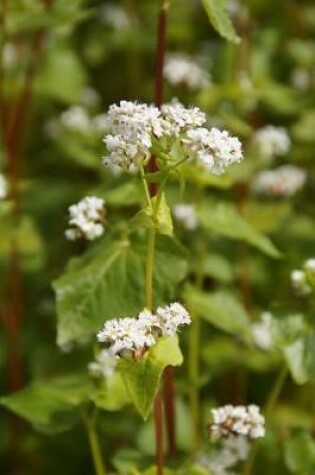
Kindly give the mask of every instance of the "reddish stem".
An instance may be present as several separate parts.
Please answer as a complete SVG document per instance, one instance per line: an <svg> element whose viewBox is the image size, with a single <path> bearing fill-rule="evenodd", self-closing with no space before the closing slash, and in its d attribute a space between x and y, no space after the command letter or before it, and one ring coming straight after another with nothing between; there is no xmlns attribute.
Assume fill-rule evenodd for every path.
<svg viewBox="0 0 315 475"><path fill-rule="evenodd" d="M156 447L156 455L157 475L163 475L164 460L163 447L163 405L162 398L160 393L158 393L155 399L154 406L155 433Z"/></svg>
<svg viewBox="0 0 315 475"><path fill-rule="evenodd" d="M166 40L167 12L169 4L168 0L161 0L158 21L158 25L156 51L155 56L156 60L155 69L155 82L154 101L156 106L160 108L163 102L164 85L163 80L163 74L165 54ZM167 367L164 372L164 390L163 394L166 419L166 425L168 441L168 447L170 456L175 456L176 452L175 407L175 394L174 371L172 367ZM156 195L158 188L158 184L152 182L149 186L150 194L152 197ZM150 161L150 171L153 172L157 171L156 157L153 156Z"/></svg>

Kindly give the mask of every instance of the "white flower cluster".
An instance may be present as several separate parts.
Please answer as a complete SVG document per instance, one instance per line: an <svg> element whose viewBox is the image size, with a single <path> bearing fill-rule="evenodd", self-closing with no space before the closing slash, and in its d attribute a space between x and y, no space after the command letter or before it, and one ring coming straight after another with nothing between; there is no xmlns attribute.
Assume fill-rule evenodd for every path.
<svg viewBox="0 0 315 475"><path fill-rule="evenodd" d="M298 294L302 295L306 295L310 293L315 286L315 258L309 258L304 264L303 269L296 269L291 272L291 279L292 285Z"/></svg>
<svg viewBox="0 0 315 475"><path fill-rule="evenodd" d="M60 121L63 126L68 129L73 131L77 131L85 133L90 127L90 118L85 108L78 106L73 106L63 112L60 117Z"/></svg>
<svg viewBox="0 0 315 475"><path fill-rule="evenodd" d="M89 196L84 198L76 204L69 206L69 222L70 228L65 231L65 235L68 240L75 240L82 237L88 240L93 240L101 236L104 232L105 205L105 201L99 197Z"/></svg>
<svg viewBox="0 0 315 475"><path fill-rule="evenodd" d="M151 155L153 146L158 141L160 147L164 153L170 155L172 147L175 141L182 147L182 152L191 160L196 162L208 171L218 175L224 172L227 166L233 163L240 162L243 158L241 144L237 138L231 136L225 131L221 131L215 128L209 130L201 126L206 122L206 115L196 107L186 107L176 101L163 105L161 110L151 105L134 103L134 102L121 101L119 105L110 106L107 116L107 132L104 139L108 154L103 159L104 164L111 167L119 167L125 170L147 163Z"/></svg>
<svg viewBox="0 0 315 475"><path fill-rule="evenodd" d="M5 178L1 173L0 176L0 199L6 198L8 190L7 189L7 182Z"/></svg>
<svg viewBox="0 0 315 475"><path fill-rule="evenodd" d="M242 146L238 138L230 136L227 131L221 131L216 128L212 128L211 130L202 127L194 129L188 130L187 134L187 138L183 140L185 148L196 160L200 166L216 175L221 175L230 164L242 162L243 157L242 150Z"/></svg>
<svg viewBox="0 0 315 475"><path fill-rule="evenodd" d="M194 206L190 204L183 203L179 203L173 207L173 214L177 222L183 226L183 228L184 228L191 231L196 229L198 226L198 220Z"/></svg>
<svg viewBox="0 0 315 475"><path fill-rule="evenodd" d="M161 118L163 130L164 135L169 136L176 138L177 137L191 129L202 126L206 121L206 117L205 113L201 111L198 107L185 107L183 104L176 100L172 100L171 102L166 104L162 105L161 112Z"/></svg>
<svg viewBox="0 0 315 475"><path fill-rule="evenodd" d="M205 456L199 459L199 463L213 475L232 475L231 469L232 469L240 463L245 461L249 455L250 447L248 440L245 436L236 435L232 435L223 439L222 438L221 448L208 456Z"/></svg>
<svg viewBox="0 0 315 475"><path fill-rule="evenodd" d="M265 418L261 415L259 407L255 405L243 406L237 406L227 405L213 410L211 410L213 418L213 421L210 427L210 433L215 436L222 437L227 437L231 435L242 435L253 439L257 438L264 437L265 433Z"/></svg>
<svg viewBox="0 0 315 475"><path fill-rule="evenodd" d="M291 145L291 141L289 135L284 127L277 127L270 125L268 125L255 132L254 139L257 145L262 156L269 158L276 156L283 156L287 154L290 149Z"/></svg>
<svg viewBox="0 0 315 475"><path fill-rule="evenodd" d="M294 87L300 91L307 91L307 90L315 87L315 70L309 70L305 68L301 67L297 67L297 68L293 70L291 77L291 82Z"/></svg>
<svg viewBox="0 0 315 475"><path fill-rule="evenodd" d="M269 312L263 312L261 315L261 319L258 323L253 323L251 327L251 331L255 344L261 349L266 351L270 349L273 343L272 334L272 314Z"/></svg>
<svg viewBox="0 0 315 475"><path fill-rule="evenodd" d="M88 368L91 375L97 378L102 378L106 379L111 377L114 373L117 365L117 359L107 350L103 348L98 354L93 362L89 363Z"/></svg>
<svg viewBox="0 0 315 475"><path fill-rule="evenodd" d="M110 320L106 322L102 330L98 333L97 338L99 342L107 343L109 351L111 355L116 356L133 355L136 359L142 356L145 350L155 345L159 336L173 336L178 330L180 326L190 324L191 320L189 315L185 308L179 303L173 303L165 307L159 307L155 315L146 309L139 314L137 318L128 317L124 318Z"/></svg>
<svg viewBox="0 0 315 475"><path fill-rule="evenodd" d="M166 58L164 69L164 77L173 86L183 85L192 90L198 90L207 88L210 84L210 76L196 61L186 54L174 53L169 53Z"/></svg>
<svg viewBox="0 0 315 475"><path fill-rule="evenodd" d="M106 24L115 30L120 31L125 30L131 27L132 23L130 18L126 11L118 5L112 4L105 4L101 9L100 15L100 19Z"/></svg>
<svg viewBox="0 0 315 475"><path fill-rule="evenodd" d="M114 104L110 106L107 116L107 128L109 133L103 138L109 155L102 160L104 164L110 166L117 166L125 169L129 169L131 165L138 166L140 162L145 163L149 160L151 154L150 149L152 146L152 137L153 133L157 137L161 137L163 133L160 117L160 113L159 109L151 105L141 104L125 101L121 101L119 105Z"/></svg>
<svg viewBox="0 0 315 475"><path fill-rule="evenodd" d="M85 135L90 135L95 133L102 134L105 132L106 122L106 116L103 114L99 114L92 116L89 113L86 108L80 105L75 105L61 113L59 120L53 119L46 124L46 129L49 135L54 136L58 135L62 129L68 130L68 131ZM94 101L97 97L94 90L84 90L82 100L87 101Z"/></svg>
<svg viewBox="0 0 315 475"><path fill-rule="evenodd" d="M253 191L257 193L273 197L290 197L294 195L303 188L306 181L306 174L304 170L292 165L284 165L274 170L270 170L262 171L256 175L253 181L252 186Z"/></svg>

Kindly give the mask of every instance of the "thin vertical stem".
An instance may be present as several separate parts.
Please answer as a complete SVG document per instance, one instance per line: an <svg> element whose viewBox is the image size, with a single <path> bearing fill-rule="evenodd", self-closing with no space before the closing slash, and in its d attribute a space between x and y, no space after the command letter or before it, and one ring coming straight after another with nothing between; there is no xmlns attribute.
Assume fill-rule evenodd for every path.
<svg viewBox="0 0 315 475"><path fill-rule="evenodd" d="M153 283L154 261L155 243L156 233L153 227L149 229L148 236L147 253L146 264L146 268L145 291L145 296L146 306L149 310L153 310Z"/></svg>
<svg viewBox="0 0 315 475"><path fill-rule="evenodd" d="M189 395L190 405L193 427L193 447L196 451L199 447L200 439L200 422L199 399L198 380L199 382L199 350L200 342L201 322L198 314L190 312L192 316L192 323L189 338L189 353L188 366L190 386Z"/></svg>
<svg viewBox="0 0 315 475"><path fill-rule="evenodd" d="M87 416L83 418L86 429L89 442L90 449L96 475L106 475L106 471L105 467L97 434L95 424L95 417L88 418Z"/></svg>
<svg viewBox="0 0 315 475"><path fill-rule="evenodd" d="M155 432L156 448L156 455L157 475L163 475L164 469L164 464L163 441L163 403L160 391L155 398L154 407Z"/></svg>
<svg viewBox="0 0 315 475"><path fill-rule="evenodd" d="M157 107L161 107L163 100L163 94L164 90L163 85L163 74L165 54L167 18L167 14L170 2L169 0L160 0L160 7L158 21L158 27L156 49L155 60L155 84L154 101ZM174 371L172 367L167 367L164 372L164 400L169 453L171 456L175 456L176 452L176 425L175 421L176 417L175 412L175 392ZM150 171L154 173L157 169L156 158L152 156L150 163ZM150 183L150 193L153 197L157 192L157 183Z"/></svg>

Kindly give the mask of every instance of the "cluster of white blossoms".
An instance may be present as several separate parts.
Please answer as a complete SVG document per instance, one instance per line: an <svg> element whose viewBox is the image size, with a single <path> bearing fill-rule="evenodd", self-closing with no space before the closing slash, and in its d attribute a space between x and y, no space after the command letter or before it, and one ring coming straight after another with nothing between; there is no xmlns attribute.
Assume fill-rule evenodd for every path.
<svg viewBox="0 0 315 475"><path fill-rule="evenodd" d="M301 67L296 67L298 68L294 69L291 75L291 82L293 86L297 89L301 91L307 91L307 90L315 87L315 69L313 70L309 70L305 68Z"/></svg>
<svg viewBox="0 0 315 475"><path fill-rule="evenodd" d="M166 57L164 69L164 77L171 85L176 86L181 85L193 90L198 90L207 88L210 84L210 74L202 68L195 60L186 54L178 53L169 53Z"/></svg>
<svg viewBox="0 0 315 475"><path fill-rule="evenodd" d="M93 362L89 363L88 368L89 371L92 376L98 378L102 378L106 379L111 377L114 373L117 365L117 359L107 350L103 348L98 354Z"/></svg>
<svg viewBox="0 0 315 475"><path fill-rule="evenodd" d="M208 456L204 456L198 460L201 466L208 470L213 475L232 475L231 469L232 469L240 463L245 461L249 455L250 447L248 439L244 436L237 435L237 436L232 435L223 439L222 439L220 448Z"/></svg>
<svg viewBox="0 0 315 475"><path fill-rule="evenodd" d="M265 170L257 174L253 181L252 186L253 191L259 194L262 194L273 197L289 197L293 196L302 189L306 181L306 174L304 170L298 167L291 165L284 165L274 170Z"/></svg>
<svg viewBox="0 0 315 475"><path fill-rule="evenodd" d="M242 147L241 143L238 138L230 136L227 131L221 131L216 128L212 128L211 130L202 127L194 129L188 130L187 134L187 138L183 140L184 145L186 149L202 168L211 172L216 175L220 175L225 171L227 167L233 163L237 163L241 162L243 158Z"/></svg>
<svg viewBox="0 0 315 475"><path fill-rule="evenodd" d="M85 238L88 240L93 240L101 236L104 232L104 221L106 212L105 209L105 201L101 198L91 196L87 196L81 200L76 204L69 206L69 223L70 227L65 231L65 235L68 240L75 240L81 238Z"/></svg>
<svg viewBox="0 0 315 475"><path fill-rule="evenodd" d="M301 295L306 295L310 293L315 286L315 258L309 258L304 264L303 269L296 269L291 272L291 279L292 285L296 292Z"/></svg>
<svg viewBox="0 0 315 475"><path fill-rule="evenodd" d="M196 213L196 211L193 205L184 203L179 203L173 207L173 214L176 220L183 228L191 231L196 229L198 226L198 219Z"/></svg>
<svg viewBox="0 0 315 475"><path fill-rule="evenodd" d="M62 127L72 132L78 132L84 135L94 133L104 133L106 124L105 118L105 114L98 114L91 117L86 108L80 105L75 105L64 111L60 116L59 122Z"/></svg>
<svg viewBox="0 0 315 475"><path fill-rule="evenodd" d="M1 173L0 176L0 199L6 198L8 190L7 189L7 182L5 178Z"/></svg>
<svg viewBox="0 0 315 475"><path fill-rule="evenodd" d="M124 356L131 355L136 359L142 356L145 351L157 343L157 339L161 336L173 336L182 325L190 324L191 320L189 315L185 308L180 304L175 302L167 306L158 308L155 314L145 309L139 314L137 318L128 317L110 320L106 322L103 328L97 335L98 341L106 344L109 352L113 356Z"/></svg>
<svg viewBox="0 0 315 475"><path fill-rule="evenodd" d="M255 344L261 349L266 351L270 349L273 345L272 330L272 314L269 312L262 312L260 321L251 325L251 331Z"/></svg>
<svg viewBox="0 0 315 475"><path fill-rule="evenodd" d="M201 126L206 122L206 115L196 107L186 107L176 101L163 105L160 111L156 106L125 101L121 101L119 105L110 106L107 116L107 133L104 138L107 154L102 161L105 165L111 167L119 167L125 170L147 164L153 152L159 157L159 151L163 151L163 157L171 155L173 145L175 141L182 147L182 152L187 160L194 161L203 168L215 174L222 174L228 165L239 162L243 159L241 144L237 138L231 136L225 131L221 131L215 128L209 130ZM169 158L175 160L174 156Z"/></svg>
<svg viewBox="0 0 315 475"><path fill-rule="evenodd" d="M291 146L291 141L289 135L284 127L277 127L270 125L268 125L256 131L254 135L254 139L259 149L261 155L268 158L271 158L275 156L282 156L286 155L289 151Z"/></svg>
<svg viewBox="0 0 315 475"><path fill-rule="evenodd" d="M132 22L130 17L125 10L118 5L114 4L107 4L101 7L100 16L101 21L109 26L115 30L120 31L128 29L132 26Z"/></svg>
<svg viewBox="0 0 315 475"><path fill-rule="evenodd" d="M237 406L227 405L213 410L211 410L213 421L209 429L210 434L217 437L228 437L231 435L239 435L246 436L253 439L264 437L265 433L265 418L261 415L259 407L255 405L243 406Z"/></svg>

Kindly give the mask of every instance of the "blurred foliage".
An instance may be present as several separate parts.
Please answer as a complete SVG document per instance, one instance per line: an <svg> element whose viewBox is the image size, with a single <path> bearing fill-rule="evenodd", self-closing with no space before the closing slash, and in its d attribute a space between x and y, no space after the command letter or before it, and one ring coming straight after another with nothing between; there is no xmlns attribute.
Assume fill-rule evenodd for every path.
<svg viewBox="0 0 315 475"><path fill-rule="evenodd" d="M164 475L208 475L191 454L193 432L188 402L189 389L196 386L201 394L200 411L202 415L201 439L208 421L210 407L227 403L256 403L264 407L279 372L285 367L289 371L281 394L267 421L267 436L259 445L254 474L315 474L314 408L315 352L315 314L314 281L308 294L294 291L290 278L293 269L301 269L305 260L315 257L315 170L314 163L315 97L315 8L312 1L231 0L171 0L167 34L167 51L191 54L211 75L211 83L204 90L194 91L165 82L165 102L177 96L183 103L196 105L206 111L209 124L230 130L242 139L246 159L221 177L206 175L187 164L181 170L182 187L174 175L169 181L158 220L154 221L144 203L139 177L112 173L100 164L104 150L99 119L109 105L122 99L153 102L154 63L158 1L154 0L54 0L9 0L6 13L1 5L0 56L2 60L0 87L4 98L0 106L0 118L6 116L19 98L27 77L32 77L31 96L23 138L19 175L20 217L14 216L12 198L0 202L0 310L4 323L0 341L1 404L30 423L39 433L27 425L21 429L19 445L24 475L91 474L91 461L86 436L82 429L81 417L94 403L101 413L99 424L101 444L109 467L121 475L155 475L152 417L144 423L131 405L130 397L143 417L148 418L161 372L168 364L179 365L184 354L184 364L176 369L179 454L176 469L168 468ZM185 302L192 314L200 317L200 374L195 382L188 377L189 330L182 333L180 345L161 342L161 347L150 350L139 367L127 360L110 387L96 385L88 375L87 366L94 356L94 336L106 318L136 313L143 309L145 244L143 229L154 226L158 231L154 288L155 306L175 299ZM10 286L10 264L12 242L19 248L23 285L22 328L20 340L25 388L8 396L8 368L11 348L7 336L5 316ZM70 243L64 239L68 205L91 193L106 199L110 229L96 244ZM307 179L303 189L291 197L258 196L253 192L252 183L258 172L285 164L295 165L304 169ZM291 137L291 149L284 157L263 157L254 142L255 131L268 124L285 127ZM272 349L263 349L254 341L252 329L265 311L272 312ZM1 410L0 439L0 473L11 475L7 454L10 447L8 412ZM181 202L195 205L199 228L193 232L183 228L173 215L174 205ZM75 106L84 112L84 127L68 122L63 115ZM0 171L10 179L12 173L7 160L7 143L0 141ZM147 371L149 384L142 385Z"/></svg>

